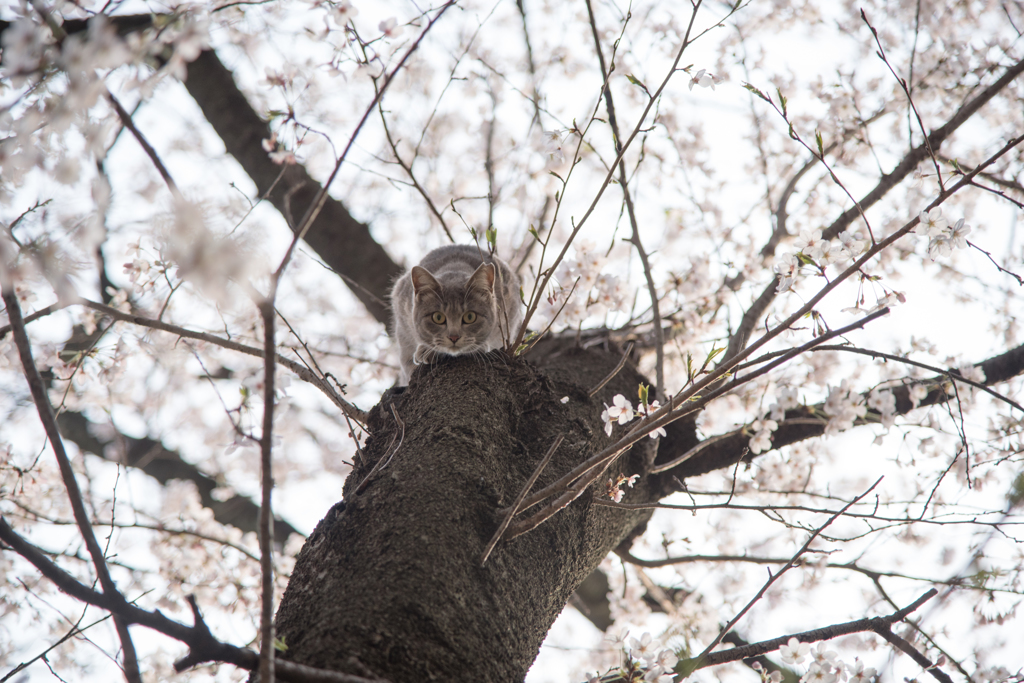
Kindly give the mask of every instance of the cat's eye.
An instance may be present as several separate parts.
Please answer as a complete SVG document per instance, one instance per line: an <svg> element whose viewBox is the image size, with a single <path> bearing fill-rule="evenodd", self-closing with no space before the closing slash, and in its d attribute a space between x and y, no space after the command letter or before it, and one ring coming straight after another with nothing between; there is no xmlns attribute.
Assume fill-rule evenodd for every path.
<svg viewBox="0 0 1024 683"><path fill-rule="evenodd" d="M444 314L440 312L434 312L431 317L431 320L435 323L439 325L446 323L446 318Z"/></svg>
<svg viewBox="0 0 1024 683"><path fill-rule="evenodd" d="M467 324L471 324L475 322L477 318L477 314L473 311L469 311L464 314L462 319L463 323Z"/></svg>

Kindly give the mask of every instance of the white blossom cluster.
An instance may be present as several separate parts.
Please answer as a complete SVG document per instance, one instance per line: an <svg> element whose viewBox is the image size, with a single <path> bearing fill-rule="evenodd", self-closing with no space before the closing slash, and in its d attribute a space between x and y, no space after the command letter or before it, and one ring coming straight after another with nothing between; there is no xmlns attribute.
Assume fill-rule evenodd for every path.
<svg viewBox="0 0 1024 683"><path fill-rule="evenodd" d="M880 422L887 430L895 423L896 406L895 397L891 390L887 389L875 389L869 395L867 402L867 406L871 409L877 411L880 415Z"/></svg>
<svg viewBox="0 0 1024 683"><path fill-rule="evenodd" d="M921 234L929 238L928 249L928 255L933 260L940 256L944 257L950 255L954 249L964 249L968 246L966 237L971 231L971 227L965 223L965 218L960 218L951 225L942 215L941 208L936 208L929 211L921 211L919 218L921 223L912 230L916 233Z"/></svg>
<svg viewBox="0 0 1024 683"><path fill-rule="evenodd" d="M869 243L858 234L847 231L840 233L836 239L831 240L823 238L821 229L802 230L794 244L798 251L781 255L774 266L775 273L779 278L778 293L793 289L802 261L800 255L821 269L833 264L844 267L856 260L867 250Z"/></svg>
<svg viewBox="0 0 1024 683"><path fill-rule="evenodd" d="M617 422L620 426L626 424L636 417L644 418L661 408L659 401L653 400L640 404L637 410L633 409L631 402L621 394L617 394L613 399L612 407L606 404L601 416L606 434L611 437L613 429L613 423ZM665 436L667 431L662 427L658 427L650 432L648 436L653 439L659 436Z"/></svg>
<svg viewBox="0 0 1024 683"><path fill-rule="evenodd" d="M830 387L824 406L824 412L830 418L825 429L825 436L833 436L852 427L858 418L862 418L866 415L867 409L863 396L849 385L849 381L844 378L838 387Z"/></svg>
<svg viewBox="0 0 1024 683"><path fill-rule="evenodd" d="M766 414L751 424L750 429L754 434L749 443L749 447L752 453L758 454L771 450L771 436L778 428L778 422L784 419L785 411L797 407L799 403L797 390L793 387L787 387L781 388L778 400L770 406Z"/></svg>
<svg viewBox="0 0 1024 683"><path fill-rule="evenodd" d="M967 363L958 365L957 370L961 377L983 385L987 381L983 366ZM971 386L962 382L957 382L959 398L963 401L969 401L972 399L976 389Z"/></svg>
<svg viewBox="0 0 1024 683"><path fill-rule="evenodd" d="M166 74L184 79L186 63L195 59L208 42L206 21L187 14L155 34L140 32L122 40L103 14L96 14L89 23L88 31L67 37L59 47L51 31L30 14L15 19L10 28L3 32L3 65L0 76L16 88L29 88L17 106L6 108L0 120L0 197L9 196L24 183L29 172L39 168L65 186L77 182L82 172L81 156L60 144L57 138L76 126L84 137L85 153L102 160L110 141L113 121L97 117L103 104L101 99L107 89L105 78L111 71L127 65L139 65L153 54L169 55L165 66L145 79L129 78L124 85L147 96ZM42 75L54 67L63 73L67 79L48 79ZM93 195L103 194L102 183L98 178L94 183Z"/></svg>
<svg viewBox="0 0 1024 683"><path fill-rule="evenodd" d="M606 493L607 497L617 503L621 501L624 495L624 491L622 491L621 486L626 483L631 489L640 477L639 473L627 477L620 474L614 479L608 478L606 486Z"/></svg>
<svg viewBox="0 0 1024 683"><path fill-rule="evenodd" d="M705 69L701 69L693 75L688 83L688 89L692 90L695 85L705 88L709 87L715 91L715 85L723 81L723 78L709 72Z"/></svg>
<svg viewBox="0 0 1024 683"><path fill-rule="evenodd" d="M623 282L618 276L602 272L607 260L592 243L583 242L576 246L576 255L572 258L566 257L556 269L553 278L557 286L538 309L538 315L547 322L556 321L566 326L576 327L592 316L603 316L623 309L627 299L627 291Z"/></svg>
<svg viewBox="0 0 1024 683"><path fill-rule="evenodd" d="M801 683L870 683L876 676L876 669L866 666L857 659L850 665L839 659L836 651L828 649L827 643L821 642L812 649L810 644L800 642L795 638L790 638L787 644L780 647L779 652L783 661L791 665L800 665L810 655L811 660L805 673L800 679ZM781 674L776 678L772 678L777 672L773 672L771 679L777 683L781 680Z"/></svg>
<svg viewBox="0 0 1024 683"><path fill-rule="evenodd" d="M640 638L631 637L623 639L622 645L626 658L624 665L603 675L597 674L590 677L587 683L611 683L619 681L642 681L650 683L671 683L676 675L673 670L678 662L678 657L672 649L661 647L660 643L652 637L649 632L644 632Z"/></svg>

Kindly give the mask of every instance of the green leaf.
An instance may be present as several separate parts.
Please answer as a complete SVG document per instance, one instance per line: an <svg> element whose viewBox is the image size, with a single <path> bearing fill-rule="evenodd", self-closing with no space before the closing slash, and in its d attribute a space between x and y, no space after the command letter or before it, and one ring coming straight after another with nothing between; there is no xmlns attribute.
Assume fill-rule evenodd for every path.
<svg viewBox="0 0 1024 683"><path fill-rule="evenodd" d="M714 344L712 350L708 354L702 366L701 371L704 371L712 362L717 356L721 354L725 351L725 347L715 347Z"/></svg>
<svg viewBox="0 0 1024 683"><path fill-rule="evenodd" d="M288 647L285 641L285 637L284 636L280 637L275 637L273 640L273 645L274 649L280 652L287 652Z"/></svg>
<svg viewBox="0 0 1024 683"><path fill-rule="evenodd" d="M823 143L823 139L820 131L815 130L815 137L817 145L819 155L820 159L824 157Z"/></svg>
<svg viewBox="0 0 1024 683"><path fill-rule="evenodd" d="M770 104L774 104L770 97L764 94L761 90L749 83L744 82L743 87L763 100Z"/></svg>
<svg viewBox="0 0 1024 683"><path fill-rule="evenodd" d="M784 117L788 116L787 105L788 101L786 97L782 93L780 88L776 88L777 95L780 100L782 111Z"/></svg>
<svg viewBox="0 0 1024 683"><path fill-rule="evenodd" d="M626 78L632 84L641 88L646 93L650 96L650 93L648 89L645 84L640 81L630 74L626 74Z"/></svg>
<svg viewBox="0 0 1024 683"><path fill-rule="evenodd" d="M641 403L645 406L648 404L649 388L646 384L640 383L638 387L638 397Z"/></svg>
<svg viewBox="0 0 1024 683"><path fill-rule="evenodd" d="M493 252L496 245L496 230L493 226L486 229L486 238L487 242Z"/></svg>
<svg viewBox="0 0 1024 683"><path fill-rule="evenodd" d="M522 286L520 286L519 290L519 294L521 302L524 304L526 303L525 300L525 296L524 291Z"/></svg>

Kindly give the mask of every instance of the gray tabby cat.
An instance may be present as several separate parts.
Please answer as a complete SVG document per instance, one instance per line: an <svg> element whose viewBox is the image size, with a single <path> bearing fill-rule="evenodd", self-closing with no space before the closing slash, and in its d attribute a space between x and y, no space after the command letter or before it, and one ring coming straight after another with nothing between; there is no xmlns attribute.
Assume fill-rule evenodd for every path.
<svg viewBox="0 0 1024 683"><path fill-rule="evenodd" d="M491 351L503 347L506 339L512 339L517 333L523 317L519 298L520 280L506 263L472 245L449 245L430 251L420 263L396 281L391 294L392 309L401 362L400 386L407 385L415 365L431 361L437 355L459 355Z"/></svg>

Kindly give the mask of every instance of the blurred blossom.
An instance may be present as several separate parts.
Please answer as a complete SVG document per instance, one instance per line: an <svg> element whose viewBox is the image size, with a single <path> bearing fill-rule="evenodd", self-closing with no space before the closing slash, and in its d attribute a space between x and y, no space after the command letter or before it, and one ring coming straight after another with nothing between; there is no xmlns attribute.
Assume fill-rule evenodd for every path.
<svg viewBox="0 0 1024 683"><path fill-rule="evenodd" d="M208 228L203 213L198 205L181 199L175 205L173 226L165 236L167 259L177 266L177 276L192 282L208 294L222 300L227 294L228 282L247 279L254 274L254 256L245 244L234 238L217 235Z"/></svg>
<svg viewBox="0 0 1024 683"><path fill-rule="evenodd" d="M396 17L391 17L382 21L381 21L378 27L387 38L395 38L402 34L404 27L398 25Z"/></svg>
<svg viewBox="0 0 1024 683"><path fill-rule="evenodd" d="M358 15L358 9L353 6L348 0L342 0L335 3L332 10L332 16L336 23L342 26L346 25L348 22Z"/></svg>

